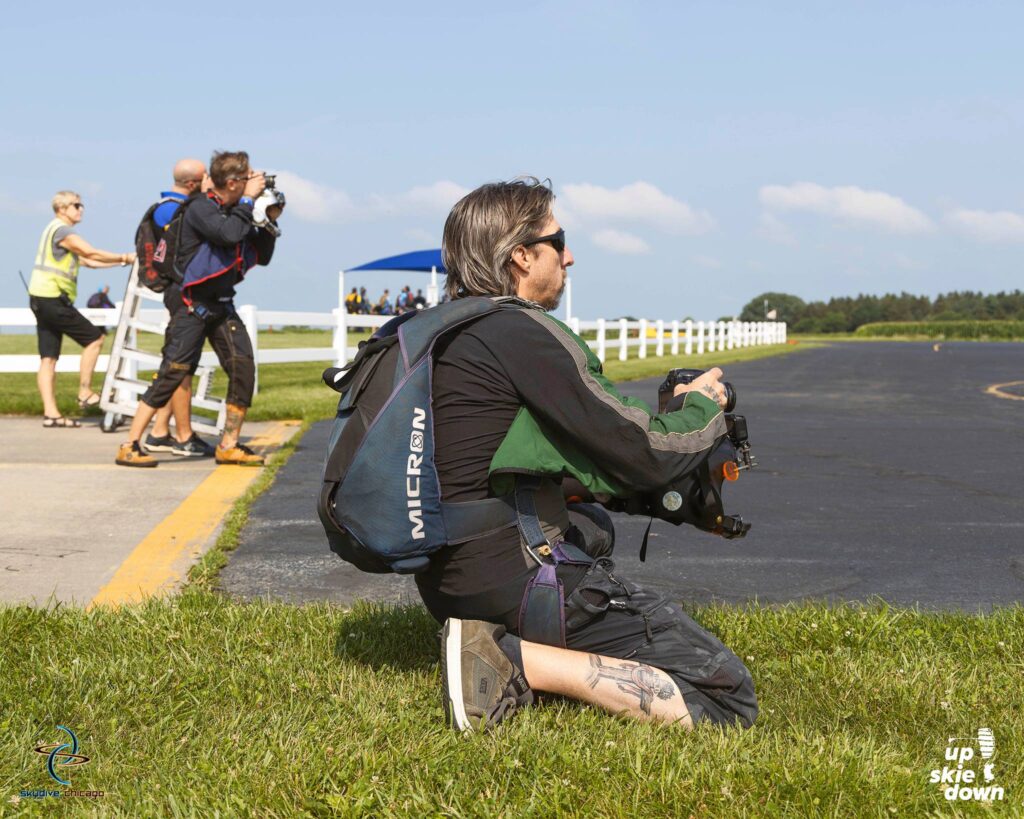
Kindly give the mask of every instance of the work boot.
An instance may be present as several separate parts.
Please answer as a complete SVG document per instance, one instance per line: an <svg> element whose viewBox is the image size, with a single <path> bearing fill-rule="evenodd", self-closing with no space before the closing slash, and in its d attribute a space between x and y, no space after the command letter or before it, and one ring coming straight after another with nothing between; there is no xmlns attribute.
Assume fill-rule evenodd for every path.
<svg viewBox="0 0 1024 819"><path fill-rule="evenodd" d="M124 466L133 467L151 468L156 467L158 463L156 459L141 448L138 441L132 441L121 445L114 463Z"/></svg>
<svg viewBox="0 0 1024 819"><path fill-rule="evenodd" d="M174 441L170 451L173 455L187 457L214 457L216 449L204 441L194 432L186 442Z"/></svg>
<svg viewBox="0 0 1024 819"><path fill-rule="evenodd" d="M449 724L458 730L487 730L512 715L518 708L532 705L533 694L521 672L506 655L497 642L506 633L503 626L481 621L451 618L446 621L441 633L441 667L445 714Z"/></svg>
<svg viewBox="0 0 1024 819"><path fill-rule="evenodd" d="M216 463L226 465L255 466L261 466L265 463L263 456L257 454L252 450L246 446L239 443L232 448L226 449L219 445L217 446L215 455Z"/></svg>

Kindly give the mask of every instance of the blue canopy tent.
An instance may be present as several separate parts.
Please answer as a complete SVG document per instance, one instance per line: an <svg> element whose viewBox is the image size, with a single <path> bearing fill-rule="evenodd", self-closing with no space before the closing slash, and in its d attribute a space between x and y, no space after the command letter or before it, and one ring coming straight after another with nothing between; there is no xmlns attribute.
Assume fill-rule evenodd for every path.
<svg viewBox="0 0 1024 819"><path fill-rule="evenodd" d="M427 272L431 273L431 280L427 295L428 305L435 305L438 300L438 288L437 273L446 273L442 261L440 249L415 251L375 260L350 269L350 272L361 271L398 271Z"/></svg>

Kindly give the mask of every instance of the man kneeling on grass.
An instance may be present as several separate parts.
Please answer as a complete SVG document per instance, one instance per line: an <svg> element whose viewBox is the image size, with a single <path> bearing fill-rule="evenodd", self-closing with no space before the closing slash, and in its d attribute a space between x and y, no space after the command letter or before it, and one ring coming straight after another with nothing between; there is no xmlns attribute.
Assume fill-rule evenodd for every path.
<svg viewBox="0 0 1024 819"><path fill-rule="evenodd" d="M426 607L443 624L441 653L446 712L452 725L460 730L490 727L533 700L533 690L573 697L619 714L691 727L699 721L750 726L758 713L752 677L736 655L665 597L643 589L618 574L610 557L614 540L612 521L600 506L565 503L560 486L562 475L598 476L607 484L651 490L697 466L725 431L722 409L726 398L717 368L675 392L688 394L681 410L653 416L643 403L623 397L605 377L585 342L546 313L557 307L573 257L553 212L551 187L532 178L482 186L462 199L447 218L442 242L448 297L516 297L515 309L495 310L439 339L432 388L436 469L446 503L496 498L495 481L514 480L517 508L532 508L515 526L439 550L415 580ZM562 580L565 601L542 594L524 604L524 595L533 579ZM552 635L545 645L534 634Z"/></svg>

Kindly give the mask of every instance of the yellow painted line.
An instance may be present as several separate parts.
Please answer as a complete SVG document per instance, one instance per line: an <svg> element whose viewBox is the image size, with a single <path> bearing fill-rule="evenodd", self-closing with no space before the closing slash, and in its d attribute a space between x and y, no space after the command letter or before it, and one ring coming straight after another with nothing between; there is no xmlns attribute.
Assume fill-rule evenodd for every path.
<svg viewBox="0 0 1024 819"><path fill-rule="evenodd" d="M171 592L179 585L234 503L262 472L260 467L225 466L219 466L169 515L138 544L109 581L89 604L90 608L101 605L116 606ZM248 445L258 449L281 446L299 422L278 422L261 435L248 441Z"/></svg>
<svg viewBox="0 0 1024 819"><path fill-rule="evenodd" d="M992 385L986 388L985 392L1000 398L1012 400L1024 400L1024 396L1004 392L1003 388L1008 387L1022 385L1024 381L1015 381Z"/></svg>

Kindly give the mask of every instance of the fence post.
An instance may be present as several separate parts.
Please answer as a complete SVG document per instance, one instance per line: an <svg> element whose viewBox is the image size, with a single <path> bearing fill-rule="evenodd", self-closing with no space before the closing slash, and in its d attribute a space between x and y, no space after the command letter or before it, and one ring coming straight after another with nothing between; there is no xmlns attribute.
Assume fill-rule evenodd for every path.
<svg viewBox="0 0 1024 819"><path fill-rule="evenodd" d="M656 321L656 331L657 335L655 356L659 357L664 357L664 321L660 319Z"/></svg>
<svg viewBox="0 0 1024 819"><path fill-rule="evenodd" d="M672 331L672 337L671 352L672 356L679 356L679 320L673 320L671 325Z"/></svg>
<svg viewBox="0 0 1024 819"><path fill-rule="evenodd" d="M576 335L580 335L581 328L580 325L580 319L577 317L573 317L567 322L570 328Z"/></svg>
<svg viewBox="0 0 1024 819"><path fill-rule="evenodd" d="M626 361L628 356L628 340L627 321L624 317L619 320L619 340L620 344L619 353L619 361Z"/></svg>
<svg viewBox="0 0 1024 819"><path fill-rule="evenodd" d="M647 356L647 343L648 321L645 319L640 319L638 334L640 347L639 348L638 357L644 360Z"/></svg>
<svg viewBox="0 0 1024 819"><path fill-rule="evenodd" d="M750 346L750 322L743 322L741 329L742 346L746 347Z"/></svg>
<svg viewBox="0 0 1024 819"><path fill-rule="evenodd" d="M693 350L693 322L690 318L685 321L686 340L685 345L685 354L688 356L692 354Z"/></svg>
<svg viewBox="0 0 1024 819"><path fill-rule="evenodd" d="M597 355L600 361L604 363L606 359L606 320L600 317L597 321Z"/></svg>
<svg viewBox="0 0 1024 819"><path fill-rule="evenodd" d="M727 324L723 321L719 321L718 326L719 350L725 350L726 348Z"/></svg>
<svg viewBox="0 0 1024 819"><path fill-rule="evenodd" d="M338 287L338 306L334 309L335 323L332 346L335 354L335 367L343 367L347 362L347 315L345 305L345 274L343 270L338 273L339 280Z"/></svg>
<svg viewBox="0 0 1024 819"><path fill-rule="evenodd" d="M697 326L697 355L705 353L705 323L702 321L698 321Z"/></svg>
<svg viewBox="0 0 1024 819"><path fill-rule="evenodd" d="M782 322L781 327L781 343L785 344L787 341L788 325L784 322Z"/></svg>
<svg viewBox="0 0 1024 819"><path fill-rule="evenodd" d="M716 322L712 321L707 323L708 335L708 351L712 352L716 351Z"/></svg>
<svg viewBox="0 0 1024 819"><path fill-rule="evenodd" d="M255 367L254 382L254 394L258 394L259 378L258 322L257 309L254 305L243 305L237 309L239 317L242 321L251 342Z"/></svg>

